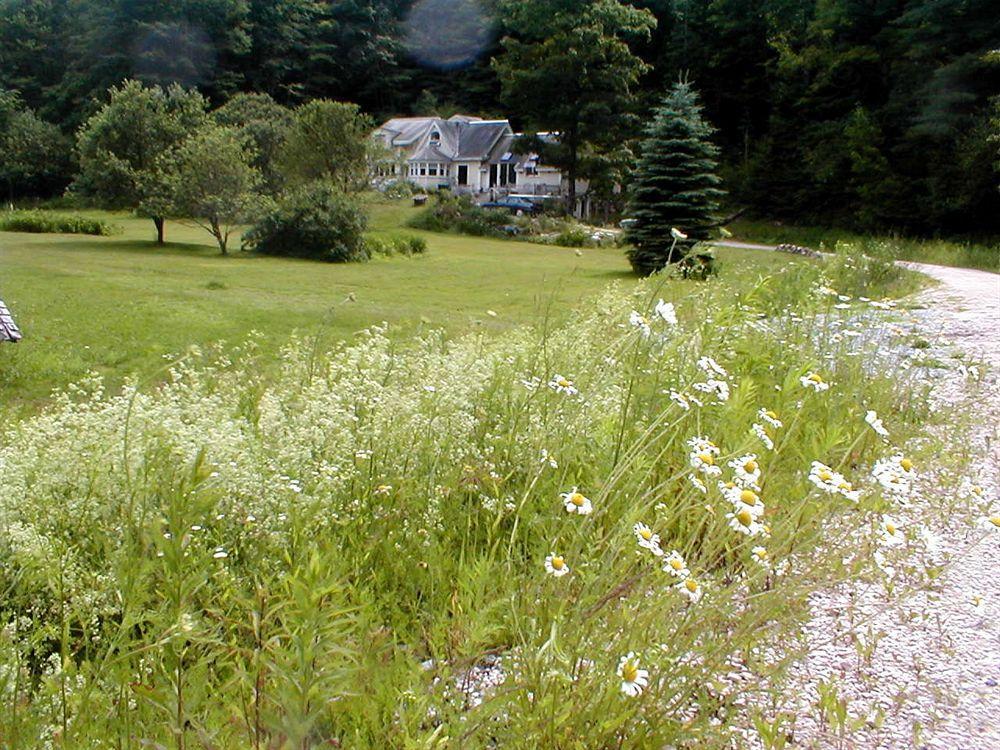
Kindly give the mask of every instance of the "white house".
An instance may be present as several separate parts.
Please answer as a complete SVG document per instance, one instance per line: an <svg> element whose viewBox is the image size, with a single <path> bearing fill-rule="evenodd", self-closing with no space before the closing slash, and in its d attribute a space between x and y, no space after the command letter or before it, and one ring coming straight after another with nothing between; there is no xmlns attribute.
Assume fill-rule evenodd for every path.
<svg viewBox="0 0 1000 750"><path fill-rule="evenodd" d="M375 137L380 138L391 156L376 168L376 182L382 184L395 180L407 180L429 190L443 188L487 199L510 194L525 194L543 196L560 196L564 194L564 180L560 169L545 165L535 153L515 154L514 143L522 135L514 133L508 120L486 120L473 116L455 115L447 119L434 117L391 118L375 131ZM586 194L586 181L580 180L577 189L581 196ZM539 134L543 137L556 137L551 134Z"/></svg>

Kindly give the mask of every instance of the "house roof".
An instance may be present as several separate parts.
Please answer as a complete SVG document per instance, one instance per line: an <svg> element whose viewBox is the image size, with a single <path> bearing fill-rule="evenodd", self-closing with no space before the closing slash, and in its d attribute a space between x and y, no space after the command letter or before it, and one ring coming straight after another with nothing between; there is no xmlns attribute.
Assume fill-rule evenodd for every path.
<svg viewBox="0 0 1000 750"><path fill-rule="evenodd" d="M21 340L22 336L21 332L15 323L10 312L1 299L0 302L0 342L17 342Z"/></svg>
<svg viewBox="0 0 1000 750"><path fill-rule="evenodd" d="M489 158L494 147L500 138L511 132L508 120L484 120L475 116L455 115L447 119L432 117L394 118L385 122L376 132L384 138L388 146L401 148L416 147L414 153L408 157L408 161L439 161L474 160L483 161ZM435 132L440 136L435 143L431 142L430 135Z"/></svg>

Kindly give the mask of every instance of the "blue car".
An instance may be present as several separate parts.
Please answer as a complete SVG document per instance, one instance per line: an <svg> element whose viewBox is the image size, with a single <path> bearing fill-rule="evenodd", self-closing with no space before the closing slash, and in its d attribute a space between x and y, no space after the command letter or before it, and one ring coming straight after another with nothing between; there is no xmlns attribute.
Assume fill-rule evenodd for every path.
<svg viewBox="0 0 1000 750"><path fill-rule="evenodd" d="M533 213L537 210L537 206L530 201L509 197L481 204L481 208L494 209L502 209L507 210L516 215L524 213Z"/></svg>

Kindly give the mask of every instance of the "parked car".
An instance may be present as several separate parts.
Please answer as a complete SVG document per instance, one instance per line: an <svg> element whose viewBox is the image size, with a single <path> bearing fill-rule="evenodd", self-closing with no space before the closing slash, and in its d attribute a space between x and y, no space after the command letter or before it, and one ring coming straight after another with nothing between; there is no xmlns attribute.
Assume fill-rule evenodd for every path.
<svg viewBox="0 0 1000 750"><path fill-rule="evenodd" d="M513 214L518 215L537 212L538 208L535 204L530 201L517 198L506 197L495 201L492 201L481 204L481 208L494 209L501 209L509 211Z"/></svg>

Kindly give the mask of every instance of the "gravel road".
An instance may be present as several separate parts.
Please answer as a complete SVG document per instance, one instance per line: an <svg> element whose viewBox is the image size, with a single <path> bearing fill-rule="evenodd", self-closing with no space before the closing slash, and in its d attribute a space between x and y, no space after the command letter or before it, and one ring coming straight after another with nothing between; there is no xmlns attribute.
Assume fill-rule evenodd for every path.
<svg viewBox="0 0 1000 750"><path fill-rule="evenodd" d="M943 576L921 586L892 588L870 582L852 582L818 594L810 600L812 619L802 635L808 644L807 656L793 670L792 686L799 699L794 735L797 747L953 750L1000 750L1000 532L975 525L982 520L982 510L939 512L963 492L954 475L934 473L928 466L919 499L905 514L936 532L930 545L918 545L911 559L896 564L903 580L905 569L924 571L930 553L945 562ZM972 444L979 463L964 470L982 489L980 504L1000 505L1000 386L1000 274L906 262L902 264L935 278L940 284L916 297L919 306L910 319L911 333L929 339L945 359L961 349L966 363L981 362L980 376L970 378L968 368L953 365L933 373L935 404L956 406L974 418L971 430L957 435L944 430L939 436ZM818 685L832 683L847 703L853 727L845 730L817 717Z"/></svg>

